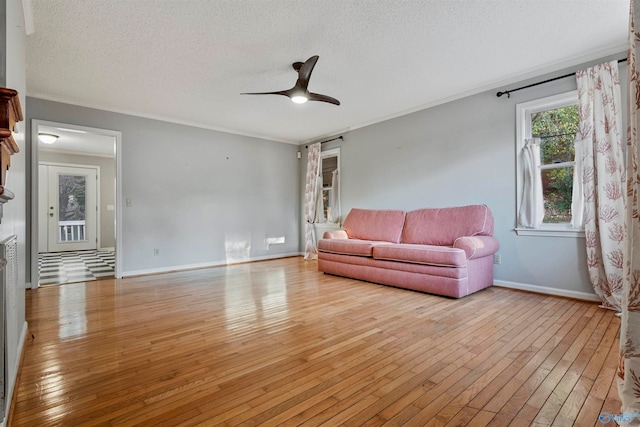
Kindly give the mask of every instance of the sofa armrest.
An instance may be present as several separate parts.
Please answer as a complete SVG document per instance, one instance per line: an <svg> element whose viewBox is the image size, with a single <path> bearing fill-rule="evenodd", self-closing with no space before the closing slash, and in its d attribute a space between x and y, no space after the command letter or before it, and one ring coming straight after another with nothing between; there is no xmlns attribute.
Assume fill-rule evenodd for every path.
<svg viewBox="0 0 640 427"><path fill-rule="evenodd" d="M460 237L454 241L453 247L456 248L462 249L466 252L467 259L475 259L491 255L497 252L499 248L499 242L493 236L467 236L463 237Z"/></svg>
<svg viewBox="0 0 640 427"><path fill-rule="evenodd" d="M324 232L322 239L348 239L348 235L346 231L342 229L338 229L340 230L332 230Z"/></svg>

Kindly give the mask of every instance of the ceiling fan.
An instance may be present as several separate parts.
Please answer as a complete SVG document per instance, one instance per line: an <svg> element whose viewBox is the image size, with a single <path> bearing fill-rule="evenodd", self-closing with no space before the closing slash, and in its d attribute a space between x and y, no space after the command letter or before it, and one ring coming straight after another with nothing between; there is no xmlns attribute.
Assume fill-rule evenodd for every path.
<svg viewBox="0 0 640 427"><path fill-rule="evenodd" d="M303 63L301 62L296 62L291 65L298 73L298 78L294 87L288 90L268 92L250 93L241 93L244 95L283 95L288 97L295 103L304 103L308 101L318 101L330 103L336 105L340 105L340 101L330 96L309 92L308 87L310 76L319 58L320 57L316 55L311 57Z"/></svg>

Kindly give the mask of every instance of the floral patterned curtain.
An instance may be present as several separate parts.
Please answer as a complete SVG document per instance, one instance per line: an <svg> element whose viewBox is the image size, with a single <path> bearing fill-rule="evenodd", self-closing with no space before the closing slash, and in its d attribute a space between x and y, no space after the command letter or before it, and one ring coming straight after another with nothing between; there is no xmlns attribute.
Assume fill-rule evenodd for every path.
<svg viewBox="0 0 640 427"><path fill-rule="evenodd" d="M625 277L622 294L620 345L620 356L617 377L618 389L622 405L621 414L640 414L640 214L639 205L640 175L638 169L638 132L640 128L640 75L637 65L637 50L640 46L640 34L635 31L635 22L640 16L640 2L631 0L628 63L629 100L627 142L627 199L626 220L628 232L627 247L628 260L625 264ZM640 417L634 417L629 425L640 425Z"/></svg>
<svg viewBox="0 0 640 427"><path fill-rule="evenodd" d="M582 170L584 202L584 221L589 273L595 292L601 299L604 307L620 311L621 303L626 245L625 214L625 197L624 190L626 182L621 125L621 97L617 61L598 65L576 73L579 102L579 127L576 144L582 153Z"/></svg>
<svg viewBox="0 0 640 427"><path fill-rule="evenodd" d="M305 249L304 260L310 260L317 259L317 252L314 225L314 221L316 216L316 212L318 192L318 179L321 151L321 143L310 144L308 149L307 170L306 176L305 191L304 213L305 221Z"/></svg>

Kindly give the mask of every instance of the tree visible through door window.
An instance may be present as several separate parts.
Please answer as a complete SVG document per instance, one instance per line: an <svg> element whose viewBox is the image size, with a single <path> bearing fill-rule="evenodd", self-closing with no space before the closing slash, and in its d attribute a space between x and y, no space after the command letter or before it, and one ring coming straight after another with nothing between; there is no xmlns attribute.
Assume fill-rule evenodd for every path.
<svg viewBox="0 0 640 427"><path fill-rule="evenodd" d="M85 239L86 201L85 203L86 185L86 177L74 175L59 175L58 186L59 184L59 225L61 232L60 241L76 241Z"/></svg>

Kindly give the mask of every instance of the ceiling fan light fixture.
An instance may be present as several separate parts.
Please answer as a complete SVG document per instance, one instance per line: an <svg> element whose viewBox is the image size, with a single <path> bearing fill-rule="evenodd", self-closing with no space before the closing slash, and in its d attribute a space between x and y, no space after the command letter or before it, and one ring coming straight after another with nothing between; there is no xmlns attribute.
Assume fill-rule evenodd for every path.
<svg viewBox="0 0 640 427"><path fill-rule="evenodd" d="M311 57L304 62L296 62L292 64L293 69L298 73L298 78L294 87L290 89L278 91L266 92L260 92L242 93L242 95L280 95L289 97L294 103L301 104L305 103L308 101L316 101L325 102L340 106L340 101L329 96L310 92L308 90L309 79L319 57L316 55Z"/></svg>
<svg viewBox="0 0 640 427"><path fill-rule="evenodd" d="M306 96L302 95L296 95L291 97L292 102L299 104L307 103L308 99Z"/></svg>
<svg viewBox="0 0 640 427"><path fill-rule="evenodd" d="M54 134L48 133L39 133L38 136L39 140L45 144L52 144L56 142L59 137L59 136Z"/></svg>

